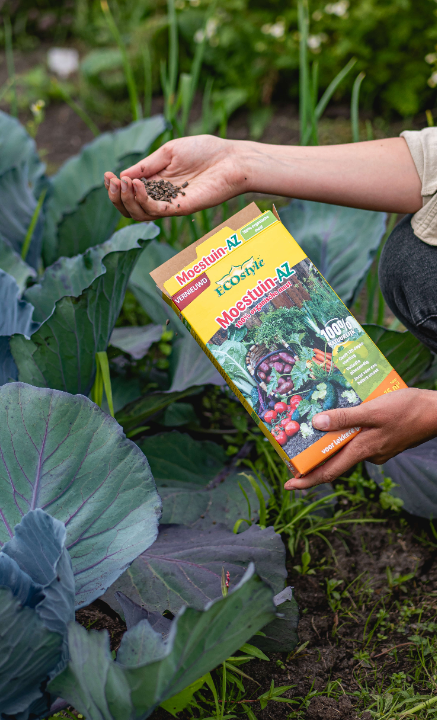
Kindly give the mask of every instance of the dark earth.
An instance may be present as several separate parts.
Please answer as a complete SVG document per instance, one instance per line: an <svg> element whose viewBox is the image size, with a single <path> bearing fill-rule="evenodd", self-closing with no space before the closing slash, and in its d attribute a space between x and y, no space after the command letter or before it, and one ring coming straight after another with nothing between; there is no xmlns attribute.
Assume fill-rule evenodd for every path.
<svg viewBox="0 0 437 720"><path fill-rule="evenodd" d="M329 534L334 556L318 537L310 543L311 567L325 563L325 570L317 570L314 575L299 575L293 568L296 558L288 560L288 584L293 585L301 613L298 648L291 654L269 654L270 662L254 660L244 667L245 672L260 685L244 680L249 699L267 691L273 678L275 686L295 685L283 695L298 701L292 705L271 701L263 711L256 700L250 705L258 720L283 719L289 716L310 720L370 720L371 716L358 697L362 685L373 685L375 676L382 682L394 673L405 673L407 680L414 682L417 657L410 657L413 643L408 639L418 631L417 616L402 608L424 607L420 628L433 619L437 609L437 546L425 540L428 523L417 518L390 517L382 514L375 505L370 515L383 521L349 526L349 535L342 537L339 531ZM97 629L109 628L112 649L118 648L125 625L112 610L100 600L76 614L77 620L85 626ZM354 579L348 596L341 600L341 608L335 612L330 606L326 588L327 579L345 581L339 587L341 593ZM374 628L378 609L384 607L388 613L384 623L378 626L366 648L366 641ZM403 582L389 587L387 567L394 577L414 575ZM159 708L152 716L154 720L162 720L170 716ZM358 659L356 654L364 648L368 655ZM369 505L364 505L361 517L369 514ZM331 681L333 689L330 697L325 694ZM186 711L180 717L189 718Z"/></svg>

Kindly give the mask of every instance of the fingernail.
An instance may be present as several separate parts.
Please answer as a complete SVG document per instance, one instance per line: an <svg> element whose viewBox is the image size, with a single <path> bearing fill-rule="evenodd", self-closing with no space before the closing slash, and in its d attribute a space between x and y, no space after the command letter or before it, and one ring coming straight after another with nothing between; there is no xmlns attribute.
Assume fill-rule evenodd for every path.
<svg viewBox="0 0 437 720"><path fill-rule="evenodd" d="M126 180L122 179L121 184L121 193L126 192L128 184Z"/></svg>
<svg viewBox="0 0 437 720"><path fill-rule="evenodd" d="M110 192L112 193L116 193L117 191L117 186L115 182L111 180L110 185Z"/></svg>
<svg viewBox="0 0 437 720"><path fill-rule="evenodd" d="M109 180L108 180L105 175L104 178L104 184L106 189L108 189L110 184Z"/></svg>
<svg viewBox="0 0 437 720"><path fill-rule="evenodd" d="M327 415L320 414L322 415L317 415L313 418L312 422L314 427L317 429L324 431L329 429L330 423L330 417Z"/></svg>
<svg viewBox="0 0 437 720"><path fill-rule="evenodd" d="M284 488L287 490L292 490L297 489L296 485L292 482L287 482L286 484L285 482Z"/></svg>

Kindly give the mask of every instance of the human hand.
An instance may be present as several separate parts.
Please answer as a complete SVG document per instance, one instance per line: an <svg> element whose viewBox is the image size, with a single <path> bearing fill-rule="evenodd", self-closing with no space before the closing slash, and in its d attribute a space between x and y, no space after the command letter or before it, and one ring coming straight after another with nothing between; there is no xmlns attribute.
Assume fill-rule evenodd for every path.
<svg viewBox="0 0 437 720"><path fill-rule="evenodd" d="M110 199L118 210L125 216L140 221L148 221L164 216L185 215L217 205L237 195L250 189L247 172L245 173L242 154L239 150L241 143L206 135L180 138L170 141L135 165L121 172L120 180L111 172L105 172L105 184ZM179 194L173 203L153 200L140 180L142 176L150 180L165 179L179 186L188 181L184 196Z"/></svg>
<svg viewBox="0 0 437 720"><path fill-rule="evenodd" d="M419 445L437 435L437 395L436 391L408 388L389 393L355 407L346 409L341 408L323 412L313 417L313 426L320 430L337 431L361 426L361 432L350 441L332 458L302 478L292 478L286 482L284 487L288 490L308 488L323 483L331 482L364 458L376 464L382 464L405 449Z"/></svg>

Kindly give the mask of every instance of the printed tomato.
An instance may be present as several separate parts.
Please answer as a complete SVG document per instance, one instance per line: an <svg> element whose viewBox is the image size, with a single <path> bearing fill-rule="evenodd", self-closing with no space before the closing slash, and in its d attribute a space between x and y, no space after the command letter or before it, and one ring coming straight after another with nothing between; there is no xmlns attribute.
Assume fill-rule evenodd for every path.
<svg viewBox="0 0 437 720"><path fill-rule="evenodd" d="M292 406L296 407L302 400L303 399L302 396L298 395L293 395L289 400L289 405Z"/></svg>
<svg viewBox="0 0 437 720"><path fill-rule="evenodd" d="M270 423L277 418L278 413L274 410L267 410L264 415L264 419L266 422Z"/></svg>
<svg viewBox="0 0 437 720"><path fill-rule="evenodd" d="M290 421L285 427L285 432L288 437L290 437L294 435L299 431L300 427L299 423L295 421Z"/></svg>
<svg viewBox="0 0 437 720"><path fill-rule="evenodd" d="M272 432L273 437L274 437L281 446L285 444L288 440L287 433L282 430L278 428L274 428Z"/></svg>
<svg viewBox="0 0 437 720"><path fill-rule="evenodd" d="M290 421L291 417L291 413L289 413L280 421L280 425L283 429Z"/></svg>
<svg viewBox="0 0 437 720"><path fill-rule="evenodd" d="M274 407L274 410L280 413L287 411L287 404L284 402L277 402Z"/></svg>

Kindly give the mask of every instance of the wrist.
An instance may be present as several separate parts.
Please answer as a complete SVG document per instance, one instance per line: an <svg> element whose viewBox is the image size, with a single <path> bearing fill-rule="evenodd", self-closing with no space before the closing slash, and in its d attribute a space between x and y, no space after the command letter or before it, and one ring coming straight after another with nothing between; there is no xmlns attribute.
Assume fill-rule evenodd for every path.
<svg viewBox="0 0 437 720"><path fill-rule="evenodd" d="M235 184L237 190L237 194L243 194L249 192L259 192L259 174L256 170L256 151L255 147L261 145L255 142L234 140L236 141L232 141L232 149L234 170Z"/></svg>

